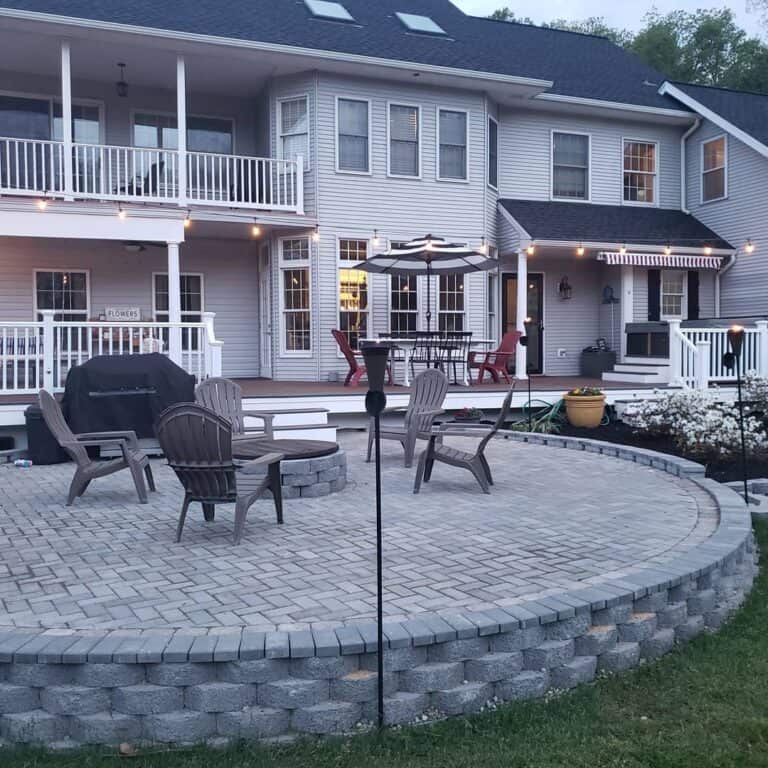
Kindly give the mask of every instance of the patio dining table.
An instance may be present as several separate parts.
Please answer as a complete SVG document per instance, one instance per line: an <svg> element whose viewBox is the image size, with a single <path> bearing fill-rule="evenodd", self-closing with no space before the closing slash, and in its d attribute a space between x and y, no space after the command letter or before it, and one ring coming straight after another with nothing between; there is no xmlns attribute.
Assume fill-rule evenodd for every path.
<svg viewBox="0 0 768 768"><path fill-rule="evenodd" d="M403 370L402 385L407 387L411 384L410 373L410 362L417 344L424 342L413 336L407 337L402 337L395 335L383 335L375 338L366 338L361 340L365 344L387 342L393 344L403 352L403 359L404 366ZM468 342L470 347L490 348L497 344L497 340L489 339L473 338ZM463 386L469 386L469 370L466 360L464 366L462 382ZM451 342L446 338L435 337L435 345L444 345Z"/></svg>

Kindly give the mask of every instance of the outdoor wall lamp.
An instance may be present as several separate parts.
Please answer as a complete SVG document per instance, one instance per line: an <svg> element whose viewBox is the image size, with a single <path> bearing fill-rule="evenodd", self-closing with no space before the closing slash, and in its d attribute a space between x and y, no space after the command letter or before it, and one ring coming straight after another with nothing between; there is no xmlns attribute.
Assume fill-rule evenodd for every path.
<svg viewBox="0 0 768 768"><path fill-rule="evenodd" d="M558 286L558 292L560 300L570 300L572 297L572 287L568 280L568 276L564 275L561 279Z"/></svg>

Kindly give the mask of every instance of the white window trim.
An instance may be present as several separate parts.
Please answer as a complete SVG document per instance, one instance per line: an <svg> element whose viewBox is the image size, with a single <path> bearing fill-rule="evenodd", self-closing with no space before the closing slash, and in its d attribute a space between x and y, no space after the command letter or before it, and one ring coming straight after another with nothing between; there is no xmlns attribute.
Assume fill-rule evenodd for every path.
<svg viewBox="0 0 768 768"><path fill-rule="evenodd" d="M486 157L487 169L486 178L487 186L497 192L499 191L500 167L500 156L499 152L500 140L500 136L499 121L488 113L488 121L486 127ZM490 124L492 121L496 126L496 176L497 184L493 185L490 180L490 173L491 169L490 160Z"/></svg>
<svg viewBox="0 0 768 768"><path fill-rule="evenodd" d="M700 148L700 201L702 205L718 202L727 199L729 195L728 180L729 146L727 133L723 133L701 141ZM705 146L711 142L723 139L724 145L724 164L722 167L724 171L724 194L719 197L709 199L705 199L704 194L704 178L705 174L704 163ZM711 172L719 169L711 169L706 172Z"/></svg>
<svg viewBox="0 0 768 768"><path fill-rule="evenodd" d="M387 176L391 178L396 178L414 180L422 180L423 176L422 159L423 124L422 119L422 109L420 105L401 101L387 101L386 112L387 171ZM392 106L403 107L417 110L418 139L417 142L417 175L396 174L391 171L391 129L390 114Z"/></svg>
<svg viewBox="0 0 768 768"><path fill-rule="evenodd" d="M204 273L200 272L181 272L179 277L199 277L201 289L201 308L200 312L182 312L181 322L184 323L184 315L197 314L202 315L205 311L205 280ZM156 320L158 312L156 301L156 278L159 276L168 276L168 272L158 271L152 271L152 284L151 288L152 296L152 317L155 322L164 322ZM170 313L162 312L165 315Z"/></svg>
<svg viewBox="0 0 768 768"><path fill-rule="evenodd" d="M301 99L305 100L307 112L306 151L304 154L304 171L305 173L311 170L310 145L310 130L311 126L310 103L309 93L300 93L293 95L277 97L276 104L277 107L276 112L277 155L278 159L284 160L282 138L289 135L301 135L299 134L282 134L282 110L284 102L295 101Z"/></svg>
<svg viewBox="0 0 768 768"><path fill-rule="evenodd" d="M334 140L335 144L335 172L339 174L345 174L361 176L373 176L372 128L372 101L368 98L362 98L354 96L337 96L335 98ZM339 101L349 101L366 103L368 107L368 171L362 171L350 170L340 168L339 162L340 158L339 143ZM355 238L340 238L343 239L357 239Z"/></svg>
<svg viewBox="0 0 768 768"><path fill-rule="evenodd" d="M436 105L436 124L435 128L436 144L436 180L442 182L464 184L470 184L470 168L471 164L470 143L470 111L464 109L441 105ZM462 179L458 178L445 178L440 175L441 157L440 113L443 111L447 112L462 113L465 115L465 144L466 150L465 171L466 177Z"/></svg>
<svg viewBox="0 0 768 768"><path fill-rule="evenodd" d="M130 142L129 146L132 148L174 152L179 150L160 147L161 148L140 147L135 144L135 119L137 114L141 114L165 117L169 116L176 118L178 124L178 114L174 111L159 110L148 108L133 107L130 111ZM195 118L219 120L229 122L231 126L232 144L232 156L237 155L237 123L235 118L227 115L192 113L187 113L185 118ZM190 150L188 147L187 154L218 154L209 152L200 153L196 150Z"/></svg>
<svg viewBox="0 0 768 768"><path fill-rule="evenodd" d="M568 129L557 128L550 131L550 169L549 200L554 201L580 203L591 203L592 197L593 165L592 148L593 142L591 133L587 132L576 131ZM554 138L555 134L583 136L587 137L588 141L588 157L586 198L560 197L554 194Z"/></svg>
<svg viewBox="0 0 768 768"><path fill-rule="evenodd" d="M688 295L688 272L685 270L661 270L659 286L659 302L660 320L687 320ZM664 276L666 272L668 274L672 272L681 273L683 278L683 290L681 304L681 315L675 315L665 314L663 310L664 286Z"/></svg>
<svg viewBox="0 0 768 768"><path fill-rule="evenodd" d="M355 235L345 234L336 236L335 248L336 262L335 287L335 327L341 329L340 319L341 315L340 300L340 280L339 271L343 268L349 269L351 262L340 259L340 244L342 240L355 240L366 241L367 245L367 256L370 256L371 252L370 234L366 235ZM373 307L373 299L372 282L373 274L365 272L367 276L368 302L368 307L366 311L368 316L367 331L368 337L372 336L373 331L371 325L374 316ZM342 353L336 344L336 357L339 359L345 359Z"/></svg>
<svg viewBox="0 0 768 768"><path fill-rule="evenodd" d="M660 187L660 173L661 163L660 159L661 147L660 141L651 139L636 138L628 136L622 137L621 152L621 165L622 169L621 184L621 192L622 204L627 206L650 207L659 207ZM654 198L653 202L631 201L624 200L624 173L627 172L624 166L624 156L625 146L627 142L646 144L655 146L655 158L654 183L653 192Z"/></svg>
<svg viewBox="0 0 768 768"><path fill-rule="evenodd" d="M40 273L72 273L85 274L86 278L86 310L82 311L78 310L73 312L77 314L87 314L86 322L92 317L91 312L91 278L90 269L62 267L41 267L33 269L32 294L33 292L33 315L34 321L37 321L38 314L42 311L38 306L37 301L37 275ZM61 312L66 312L69 310L64 310Z"/></svg>
<svg viewBox="0 0 768 768"><path fill-rule="evenodd" d="M312 256L313 244L311 238L303 236L296 237L287 236L278 239L278 260L279 326L280 339L279 346L279 354L280 358L294 359L299 358L312 358L314 354L313 302L312 279ZM309 281L309 305L308 309L310 318L310 350L287 350L285 346L285 310L283 273L290 269L307 269ZM308 258L304 260L283 261L283 243L287 240L307 239L308 243Z"/></svg>

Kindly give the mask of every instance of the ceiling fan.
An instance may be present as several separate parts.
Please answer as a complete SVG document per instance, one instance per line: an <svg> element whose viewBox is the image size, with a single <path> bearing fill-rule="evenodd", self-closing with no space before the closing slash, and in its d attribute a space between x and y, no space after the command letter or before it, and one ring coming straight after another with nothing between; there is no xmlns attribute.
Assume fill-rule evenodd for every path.
<svg viewBox="0 0 768 768"><path fill-rule="evenodd" d="M146 241L123 241L123 246L126 251L133 253L138 253L146 251L148 247L152 247L164 249L167 245L161 243Z"/></svg>

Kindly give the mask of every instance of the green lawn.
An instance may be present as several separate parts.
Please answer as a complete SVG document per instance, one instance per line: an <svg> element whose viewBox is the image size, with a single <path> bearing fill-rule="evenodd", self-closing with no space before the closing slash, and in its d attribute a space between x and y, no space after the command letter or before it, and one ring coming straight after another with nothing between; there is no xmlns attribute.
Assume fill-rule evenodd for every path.
<svg viewBox="0 0 768 768"><path fill-rule="evenodd" d="M602 766L657 768L768 766L768 573L762 573L743 611L716 636L704 636L659 662L623 676L598 682L548 702L539 701L507 706L494 713L447 721L431 726L389 731L382 735L321 742L307 742L282 748L241 745L222 752L199 749L160 753L146 753L130 759L93 752L52 755L29 751L0 755L1 768L44 766L96 768L121 764L145 768L281 768L312 766L318 768L419 768L490 766L545 768L552 766L595 768ZM768 522L756 526L762 550L768 551Z"/></svg>

